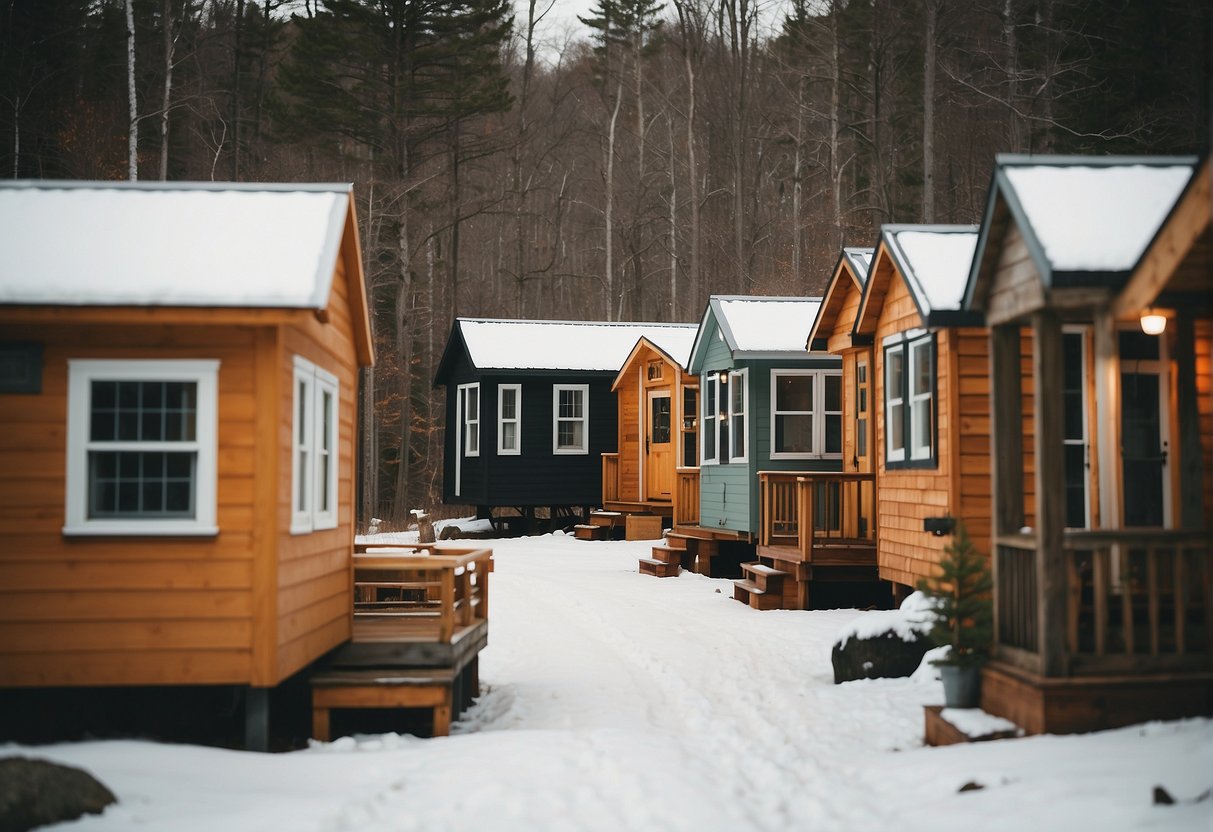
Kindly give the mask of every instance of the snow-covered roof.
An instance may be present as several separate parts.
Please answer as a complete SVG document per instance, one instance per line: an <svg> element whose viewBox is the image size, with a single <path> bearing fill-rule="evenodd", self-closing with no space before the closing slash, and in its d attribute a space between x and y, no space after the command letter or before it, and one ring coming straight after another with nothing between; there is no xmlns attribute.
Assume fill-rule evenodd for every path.
<svg viewBox="0 0 1213 832"><path fill-rule="evenodd" d="M193 306L298 308L326 307L350 199L349 184L147 183L16 181L0 184L0 304L100 306Z"/></svg>
<svg viewBox="0 0 1213 832"><path fill-rule="evenodd" d="M685 369L688 365L698 329L695 324L686 324L675 327L663 328L643 337Z"/></svg>
<svg viewBox="0 0 1213 832"><path fill-rule="evenodd" d="M746 353L805 352L806 339L821 303L822 298L784 297L758 297L716 296L711 299L712 308L716 311L716 319L732 353Z"/></svg>
<svg viewBox="0 0 1213 832"><path fill-rule="evenodd" d="M1009 200L1017 202L1053 271L1119 272L1132 270L1192 176L1194 163L1181 162L1173 164L1105 164L1096 166L1059 164L1008 164L1003 167Z"/></svg>
<svg viewBox="0 0 1213 832"><path fill-rule="evenodd" d="M861 286L865 283L874 252L874 248L850 247L843 247L843 254L856 278Z"/></svg>
<svg viewBox="0 0 1213 832"><path fill-rule="evenodd" d="M618 371L639 339L645 337L662 348L679 349L680 339L694 338L695 324L664 323L547 321L460 318L455 322L473 365L479 369Z"/></svg>
<svg viewBox="0 0 1213 832"><path fill-rule="evenodd" d="M884 225L882 229L882 240L893 257L915 300L921 313L925 316L936 310L958 310L961 306L977 240L977 226L901 225Z"/></svg>

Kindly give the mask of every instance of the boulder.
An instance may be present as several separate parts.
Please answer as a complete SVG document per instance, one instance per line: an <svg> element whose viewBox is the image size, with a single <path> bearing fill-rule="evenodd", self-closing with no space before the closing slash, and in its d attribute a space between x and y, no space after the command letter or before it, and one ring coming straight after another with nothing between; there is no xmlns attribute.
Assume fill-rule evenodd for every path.
<svg viewBox="0 0 1213 832"><path fill-rule="evenodd" d="M888 631L881 634L865 638L852 637L843 644L835 644L832 651L835 684L866 678L906 677L913 674L918 668L924 655L933 645L927 637L907 642L898 632Z"/></svg>
<svg viewBox="0 0 1213 832"><path fill-rule="evenodd" d="M0 832L21 832L45 825L74 820L86 814L99 814L108 806L116 802L115 796L89 773L83 770L42 760L23 757L0 758Z"/></svg>

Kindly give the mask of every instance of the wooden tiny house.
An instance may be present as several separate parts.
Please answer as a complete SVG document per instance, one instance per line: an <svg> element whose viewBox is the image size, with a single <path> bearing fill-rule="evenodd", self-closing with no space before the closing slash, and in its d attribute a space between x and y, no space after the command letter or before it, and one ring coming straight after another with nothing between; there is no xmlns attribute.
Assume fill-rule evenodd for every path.
<svg viewBox="0 0 1213 832"><path fill-rule="evenodd" d="M638 340L612 384L618 406L617 452L603 454L603 507L609 511L652 513L680 523L696 521L699 500L692 501L677 473L698 470L699 456L697 425L698 407L698 379L684 370L697 331L694 325L664 328Z"/></svg>
<svg viewBox="0 0 1213 832"><path fill-rule="evenodd" d="M275 185L15 182L0 185L0 369L0 687L228 684L270 688L351 637L357 368L371 364L372 350L351 189L345 185Z"/></svg>
<svg viewBox="0 0 1213 832"><path fill-rule="evenodd" d="M1213 392L1209 376L1213 325L1209 163L1187 158L1115 158L998 157L967 291L966 308L983 313L990 330L996 655L983 675L982 708L1017 722L1030 733L1084 731L1155 719L1213 713L1213 557L1210 531L1213 443ZM1021 376L1023 334L1032 338L1031 434L1024 428ZM1160 314L1166 330L1159 332L1148 315ZM1030 517L1030 492L1040 496ZM1032 465L1016 464L1026 451Z"/></svg>
<svg viewBox="0 0 1213 832"><path fill-rule="evenodd" d="M618 414L612 383L639 338L649 336L659 341L663 332L686 330L683 324L497 320L461 318L455 322L436 374L435 386L446 386L446 425L444 460L444 502L476 506L480 515L501 518L503 509L530 520L538 508L548 508L555 523L582 517L603 502L602 454L618 450Z"/></svg>

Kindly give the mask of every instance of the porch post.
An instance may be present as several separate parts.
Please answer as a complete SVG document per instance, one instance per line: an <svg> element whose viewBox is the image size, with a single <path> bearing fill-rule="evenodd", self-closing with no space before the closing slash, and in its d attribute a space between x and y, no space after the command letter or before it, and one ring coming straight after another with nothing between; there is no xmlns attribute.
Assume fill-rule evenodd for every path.
<svg viewBox="0 0 1213 832"><path fill-rule="evenodd" d="M1063 344L1060 318L1054 310L1045 309L1032 314L1033 346L1035 454L1035 521L1037 541L1038 627L1042 673L1047 676L1058 676L1067 674L1068 575L1063 540L1065 517L1063 363Z"/></svg>
<svg viewBox="0 0 1213 832"><path fill-rule="evenodd" d="M1168 451L1179 465L1179 528L1190 530L1202 529L1205 525L1202 504L1203 488L1202 481L1204 464L1201 445L1195 359L1195 330L1193 318L1189 312L1181 311L1176 315L1171 355L1175 357L1177 389L1176 395L1179 432L1178 441Z"/></svg>
<svg viewBox="0 0 1213 832"><path fill-rule="evenodd" d="M991 414L992 520L993 539L990 551L994 581L994 646L1001 644L1001 627L1000 612L1003 608L1000 598L999 553L998 539L1004 535L1017 533L1024 523L1022 380L1020 365L1020 328L1018 324L1005 324L992 328L990 335L991 371Z"/></svg>
<svg viewBox="0 0 1213 832"><path fill-rule="evenodd" d="M1105 529L1117 529L1121 527L1120 484L1120 377L1115 319L1108 307L1096 311L1093 324L1093 341L1095 357L1096 422L1095 429L1097 461L1099 518L1095 526Z"/></svg>

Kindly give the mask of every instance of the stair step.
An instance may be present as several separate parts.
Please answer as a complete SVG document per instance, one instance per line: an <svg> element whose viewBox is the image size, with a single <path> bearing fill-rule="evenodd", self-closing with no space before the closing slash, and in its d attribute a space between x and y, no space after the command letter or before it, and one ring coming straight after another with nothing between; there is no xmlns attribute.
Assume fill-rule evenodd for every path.
<svg viewBox="0 0 1213 832"><path fill-rule="evenodd" d="M597 510L590 511L590 523L596 526L610 527L623 526L626 521L626 514L619 512Z"/></svg>
<svg viewBox="0 0 1213 832"><path fill-rule="evenodd" d="M677 564L681 564L681 559L684 551L667 546L655 545L652 549L653 558L664 563Z"/></svg>
<svg viewBox="0 0 1213 832"><path fill-rule="evenodd" d="M639 570L640 574L646 574L658 577L676 577L679 573L680 566L676 563L669 563L649 558L639 558Z"/></svg>
<svg viewBox="0 0 1213 832"><path fill-rule="evenodd" d="M769 593L752 581L743 579L733 580L734 586L734 599L746 604L752 608L762 610L780 609L781 601L781 595Z"/></svg>
<svg viewBox="0 0 1213 832"><path fill-rule="evenodd" d="M684 550L688 548L688 540L693 539L691 536L668 531L665 534L666 545L672 548Z"/></svg>
<svg viewBox="0 0 1213 832"><path fill-rule="evenodd" d="M752 573L756 575L762 575L766 577L781 577L788 576L790 573L766 565L761 563L746 563L741 565L743 571Z"/></svg>
<svg viewBox="0 0 1213 832"><path fill-rule="evenodd" d="M589 540L604 540L608 538L609 532L609 527L589 524L579 524L574 527L574 534L576 539Z"/></svg>

